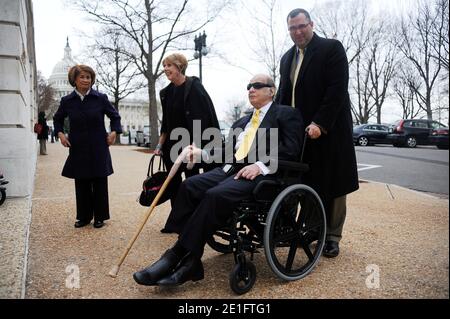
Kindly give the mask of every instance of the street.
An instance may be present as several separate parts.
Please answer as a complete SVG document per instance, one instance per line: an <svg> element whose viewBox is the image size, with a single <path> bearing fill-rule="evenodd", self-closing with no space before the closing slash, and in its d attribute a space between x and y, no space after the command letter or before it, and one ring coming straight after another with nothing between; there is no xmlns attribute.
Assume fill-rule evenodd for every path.
<svg viewBox="0 0 450 319"><path fill-rule="evenodd" d="M356 152L360 179L376 181L384 183L400 185L407 188L424 192L432 193L444 198L448 198L449 190L449 150L440 150L433 146L420 146L414 149L393 147L389 145L377 145L366 147L355 146Z"/></svg>

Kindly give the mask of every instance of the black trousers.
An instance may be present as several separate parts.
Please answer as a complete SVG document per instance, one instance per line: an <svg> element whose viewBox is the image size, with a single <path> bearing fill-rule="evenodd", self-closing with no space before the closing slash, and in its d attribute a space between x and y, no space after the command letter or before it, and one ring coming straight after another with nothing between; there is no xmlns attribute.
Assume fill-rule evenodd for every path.
<svg viewBox="0 0 450 319"><path fill-rule="evenodd" d="M175 232L179 234L178 242L186 249L193 253L196 257L201 258L207 239L217 230L224 226L231 215L233 211L242 200L248 199L252 196L252 192L258 182L264 179L273 178L269 175L265 176L260 175L252 181L244 179L235 180L234 177L237 171L229 177L221 168L216 168L205 173L191 177L182 182L173 207L165 227L168 230Z"/></svg>
<svg viewBox="0 0 450 319"><path fill-rule="evenodd" d="M107 177L100 177L102 178L82 179L75 179L76 200L77 216L77 220L87 221L91 221L92 219L102 221L110 218L109 211L108 188Z"/></svg>

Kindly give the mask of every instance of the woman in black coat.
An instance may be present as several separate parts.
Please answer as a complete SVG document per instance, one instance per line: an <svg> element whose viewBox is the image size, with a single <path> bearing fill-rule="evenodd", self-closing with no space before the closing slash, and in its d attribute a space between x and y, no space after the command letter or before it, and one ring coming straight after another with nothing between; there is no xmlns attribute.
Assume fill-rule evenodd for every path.
<svg viewBox="0 0 450 319"><path fill-rule="evenodd" d="M72 93L62 98L58 109L53 118L54 122L55 133L61 141L62 146L69 147L69 154L61 174L66 177L75 179L77 215L77 221L75 227L82 227L89 224L94 217L94 227L99 228L104 225L104 220L110 219L109 210L107 176L111 175L113 171L109 147L115 142L116 134L122 132L119 114L109 101L106 95L92 89L95 79L95 72L87 65L76 65L70 69L68 74L69 82L75 89ZM65 117L69 118L70 130L67 138L63 131ZM107 133L104 122L105 115L110 118L111 133Z"/></svg>
<svg viewBox="0 0 450 319"><path fill-rule="evenodd" d="M155 154L162 155L165 164L168 170L172 167L177 155L181 149L174 145L181 141L180 137L176 139L170 139L171 132L177 128L184 128L189 134L189 143L196 142L198 147L202 147L211 141L212 137L206 140L201 140L200 136L194 137L195 132L202 134L206 128L216 128L219 133L220 129L214 106L210 97L198 78L185 76L185 73L188 63L184 55L176 53L168 56L163 60L164 72L168 79L171 83L159 92L162 106L162 119L161 132L158 144L155 150ZM186 170L183 165L172 179L170 188L172 204L182 179L180 173L185 172L186 177L190 177L199 173L199 168L194 166L193 170ZM175 154L170 154L173 146L177 147ZM193 127L199 123L202 125L199 129ZM161 232L165 232L164 228Z"/></svg>

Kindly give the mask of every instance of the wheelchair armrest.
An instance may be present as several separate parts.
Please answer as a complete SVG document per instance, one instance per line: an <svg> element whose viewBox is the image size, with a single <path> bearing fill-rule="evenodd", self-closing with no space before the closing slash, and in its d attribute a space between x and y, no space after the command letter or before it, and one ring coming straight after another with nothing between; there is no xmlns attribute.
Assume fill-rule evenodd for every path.
<svg viewBox="0 0 450 319"><path fill-rule="evenodd" d="M278 194L281 184L279 181L275 180L264 180L259 182L256 186L253 191L253 195L255 199L255 200L259 201L260 200L273 200Z"/></svg>
<svg viewBox="0 0 450 319"><path fill-rule="evenodd" d="M280 169L284 171L295 171L300 173L307 172L309 169L309 165L307 164L298 162L290 161L279 160L278 163L279 170Z"/></svg>

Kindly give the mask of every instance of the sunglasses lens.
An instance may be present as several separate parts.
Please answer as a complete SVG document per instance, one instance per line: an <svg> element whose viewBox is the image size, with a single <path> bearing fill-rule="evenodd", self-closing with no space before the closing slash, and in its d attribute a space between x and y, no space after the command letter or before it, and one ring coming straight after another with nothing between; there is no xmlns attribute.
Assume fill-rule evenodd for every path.
<svg viewBox="0 0 450 319"><path fill-rule="evenodd" d="M247 90L250 90L252 87L257 90L265 87L269 87L268 85L263 83L257 82L253 83L251 83L247 85Z"/></svg>

